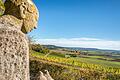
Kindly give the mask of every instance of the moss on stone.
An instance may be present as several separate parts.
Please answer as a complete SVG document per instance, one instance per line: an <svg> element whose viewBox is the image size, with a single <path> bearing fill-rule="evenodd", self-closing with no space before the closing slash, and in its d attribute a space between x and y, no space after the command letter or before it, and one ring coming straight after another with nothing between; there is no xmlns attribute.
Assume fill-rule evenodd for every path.
<svg viewBox="0 0 120 80"><path fill-rule="evenodd" d="M4 14L5 8L4 4L2 0L0 0L0 16Z"/></svg>

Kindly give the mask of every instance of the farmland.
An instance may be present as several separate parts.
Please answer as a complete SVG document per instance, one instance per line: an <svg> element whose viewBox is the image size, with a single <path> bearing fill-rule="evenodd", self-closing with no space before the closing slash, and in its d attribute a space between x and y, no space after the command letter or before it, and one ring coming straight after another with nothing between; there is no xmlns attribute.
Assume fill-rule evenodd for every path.
<svg viewBox="0 0 120 80"><path fill-rule="evenodd" d="M119 77L120 73L120 62L116 60L118 60L120 56L119 54L106 54L102 52L100 55L99 51L97 54L97 51L87 51L87 54L83 53L82 52L86 52L82 50L81 54L77 54L76 53L72 52L71 55L69 52L71 51L62 50L61 52L61 49L54 49L53 51L53 49L48 52L50 53L45 53L37 52L32 50L31 53L32 60L36 60L42 62L46 64L52 65L56 65L61 67L64 68L69 69L73 71L73 70L77 70L77 71L76 75L78 72L79 76L83 74L79 74L78 71L83 71L86 73L82 76L84 76L88 74L89 77L93 77L93 74L97 74L97 76L99 76L98 80L100 79L105 80L109 79L110 80L119 80L120 76ZM101 75L101 73L104 74L104 78L103 75ZM67 80L65 79L67 78L63 79L63 80ZM76 57L75 55L73 54L76 54ZM96 80L98 78L94 79ZM87 73L89 72L90 74ZM111 77L108 76L110 75ZM77 79L72 79L75 80ZM66 56L67 54L67 58ZM48 67L50 67L49 65ZM89 80L88 78L87 80Z"/></svg>

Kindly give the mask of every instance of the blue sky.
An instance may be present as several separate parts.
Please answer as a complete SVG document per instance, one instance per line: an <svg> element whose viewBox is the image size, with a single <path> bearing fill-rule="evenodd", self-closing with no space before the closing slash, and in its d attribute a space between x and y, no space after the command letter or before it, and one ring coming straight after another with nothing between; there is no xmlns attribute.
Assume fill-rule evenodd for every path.
<svg viewBox="0 0 120 80"><path fill-rule="evenodd" d="M74 46L81 47L90 47L108 49L115 49L120 50L119 45L120 47L120 35L119 37L120 31L120 0L33 0L38 8L38 9L40 13L40 17L38 25L38 28L30 33L28 34L32 36L33 36L37 39L39 43L48 44L52 44L62 46L69 46L76 47ZM61 43L55 42L55 40L61 42L63 43ZM103 45L95 45L97 44L101 44L104 43ZM98 43L94 42L96 41L101 41ZM64 43L68 42L70 43L66 44ZM83 41L85 42L81 42L81 40ZM46 40L47 38L47 42ZM72 39L72 43L71 41Z"/></svg>

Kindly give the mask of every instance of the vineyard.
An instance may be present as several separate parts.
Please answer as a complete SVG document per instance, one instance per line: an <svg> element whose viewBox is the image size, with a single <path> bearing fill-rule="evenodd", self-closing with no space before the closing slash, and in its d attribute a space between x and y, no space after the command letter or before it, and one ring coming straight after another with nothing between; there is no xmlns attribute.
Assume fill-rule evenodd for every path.
<svg viewBox="0 0 120 80"><path fill-rule="evenodd" d="M70 65L74 67L78 67L84 69L94 71L98 71L106 73L116 74L116 75L120 74L120 66L119 62L116 62L113 67L113 63L108 61L104 62L106 61L102 61L105 63L103 65L102 63L99 59L97 62L97 64L88 62L92 60L86 59L85 58L86 62L85 62L83 58L67 58L56 55L52 55L52 54L46 57L45 58L45 54L40 53L36 52L32 52L34 53L32 54L31 55L40 59L45 60L49 62L57 63L66 65ZM95 60L94 62L96 62Z"/></svg>

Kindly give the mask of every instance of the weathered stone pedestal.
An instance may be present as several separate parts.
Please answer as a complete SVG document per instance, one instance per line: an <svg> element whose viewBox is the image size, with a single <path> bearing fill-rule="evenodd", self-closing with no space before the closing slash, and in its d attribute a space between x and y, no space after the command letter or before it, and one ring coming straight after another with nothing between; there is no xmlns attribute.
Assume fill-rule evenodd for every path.
<svg viewBox="0 0 120 80"><path fill-rule="evenodd" d="M2 15L0 17L0 80L30 80L29 77L29 49L27 39L28 38L24 35L29 32L35 28L37 27L37 23L39 15L38 11L36 7L32 1L33 0L0 0L0 1L2 5L0 5L0 12ZM5 3L2 3L2 1L5 1Z"/></svg>
<svg viewBox="0 0 120 80"><path fill-rule="evenodd" d="M23 34L20 30L16 28L16 26L3 21L4 22L0 21L0 80L29 80L29 51L27 39L25 35L26 34Z"/></svg>

